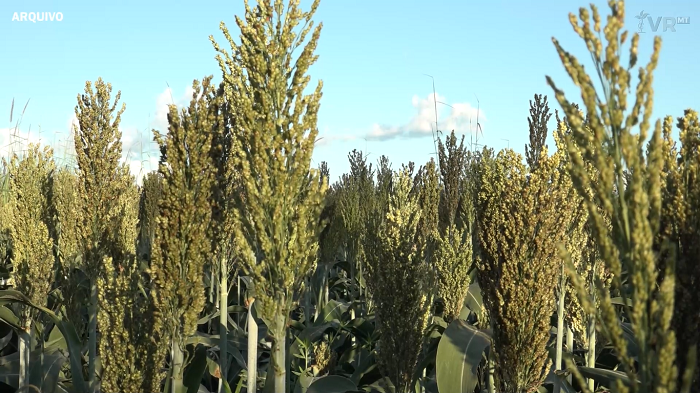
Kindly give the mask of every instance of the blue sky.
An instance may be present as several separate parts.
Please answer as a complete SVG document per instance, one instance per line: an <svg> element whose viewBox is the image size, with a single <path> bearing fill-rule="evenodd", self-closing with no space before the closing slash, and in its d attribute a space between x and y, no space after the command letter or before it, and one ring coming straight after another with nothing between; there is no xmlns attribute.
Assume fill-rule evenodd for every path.
<svg viewBox="0 0 700 393"><path fill-rule="evenodd" d="M533 94L548 94L552 111L558 106L544 77L550 75L574 99L580 96L562 67L551 40L553 36L590 68L590 58L582 40L573 33L567 15L588 3L580 0L526 2L495 0L486 2L390 0L323 0L314 19L324 24L317 52L320 58L310 71L313 88L318 78L325 82L318 124L321 138L314 154L314 165L325 159L329 164L333 180L348 170L347 153L353 149L365 150L373 163L383 154L391 159L394 169L409 161L424 165L434 152L431 131L434 115L430 74L434 77L438 100L453 107L438 104L439 129L468 135L475 129L477 97L481 111L479 118L483 131L478 142L500 149L508 146L522 153L528 140L527 119ZM157 0L108 2L76 0L4 0L0 5L0 48L3 54L0 71L0 141L5 155L16 122L9 123L10 102L15 99L15 115L31 99L19 129L22 136L54 145L59 156L69 132L78 93L82 93L86 82L102 77L120 91L127 108L122 119L125 155L135 173L156 169L157 153L150 129L166 130L165 115L168 103L187 104L192 81L213 74L217 81L221 75L209 37L210 33L227 48L218 24L224 20L235 37L239 36L233 15L243 15L243 0L179 2ZM663 31L663 20L655 33L646 19L640 43L640 62L647 63L654 33L664 38L661 59L655 77L655 119L669 114L678 117L688 106L700 110L700 79L695 71L700 57L700 3L693 1L627 1L625 27L632 33L639 31L636 15L644 10L655 22L658 17L690 17L690 24L675 26L676 31ZM11 21L15 12L62 12L62 21L45 22ZM606 2L594 1L605 14L608 10Z"/></svg>

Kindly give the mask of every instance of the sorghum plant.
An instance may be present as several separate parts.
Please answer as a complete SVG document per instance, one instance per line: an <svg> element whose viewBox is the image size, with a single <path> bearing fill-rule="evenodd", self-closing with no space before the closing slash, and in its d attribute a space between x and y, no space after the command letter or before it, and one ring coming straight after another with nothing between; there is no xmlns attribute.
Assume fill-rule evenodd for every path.
<svg viewBox="0 0 700 393"><path fill-rule="evenodd" d="M371 213L372 203L371 197L374 187L372 166L367 164L365 155L354 149L348 156L350 163L350 173L342 177L339 191L337 195L338 212L342 221L344 244L351 272L350 277L354 283L357 277L359 283L363 282L364 264L364 251L363 247L364 239L367 233L367 222ZM358 296L362 296L362 286L359 290Z"/></svg>
<svg viewBox="0 0 700 393"><path fill-rule="evenodd" d="M413 192L417 194L419 205L421 209L421 215L418 226L418 241L425 245L424 256L425 262L434 267L433 258L433 254L435 250L435 244L438 234L439 223L440 185L439 174L437 170L435 161L432 159L424 166L420 167L414 179L414 183Z"/></svg>
<svg viewBox="0 0 700 393"><path fill-rule="evenodd" d="M662 210L660 231L657 237L655 248L662 252L669 252L663 248L666 239L674 245L673 250L676 260L676 281L674 309L672 326L677 338L677 348L693 349L687 356L682 351L678 352L676 361L679 369L679 379L686 384L690 383L691 391L700 390L700 381L697 364L697 348L699 335L697 327L700 322L700 293L695 289L700 279L700 203L700 155L697 150L700 145L700 128L696 111L688 109L677 123L680 133L681 148L679 152L671 136L673 121L670 116L665 118L662 129L663 133L663 150L664 166L662 174Z"/></svg>
<svg viewBox="0 0 700 393"><path fill-rule="evenodd" d="M235 18L241 32L241 44L235 43L223 22L220 27L234 54L230 55L211 38L223 74L226 99L236 120L234 150L231 158L233 166L239 171L242 185L235 204L233 233L244 272L253 278L256 292L256 307L273 337L271 370L274 374L274 392L284 393L286 377L285 354L287 322L297 294L316 264L319 235L322 229L319 219L324 203L326 183L319 180L318 171L309 168L318 130L316 124L321 95L322 82L310 96L302 94L311 79L306 73L318 57L314 54L322 25L314 27L311 19L319 4L318 0L312 3L310 12L301 11L298 0L290 1L286 8L282 0L268 1L258 3L261 18L257 17L245 1L246 19ZM302 45L312 28L313 34L296 59L293 52ZM294 31L303 20L304 26L301 32Z"/></svg>
<svg viewBox="0 0 700 393"><path fill-rule="evenodd" d="M122 182L122 192L119 196L117 208L121 213L121 225L113 229L115 236L109 256L104 260L103 273L98 277L99 308L97 318L101 333L99 345L102 369L101 376L101 392L125 392L130 391L155 392L159 390L162 377L161 364L167 343L163 339L161 332L157 330L159 317L155 311L152 297L143 296L138 288L141 281L140 261L135 254L135 247L138 231L138 212L139 194L133 178L125 164L118 168L117 180Z"/></svg>
<svg viewBox="0 0 700 393"><path fill-rule="evenodd" d="M430 313L431 269L424 260L425 242L420 242L418 228L421 215L421 209L417 193L412 191L412 174L405 168L395 174L388 209L384 212L377 210L370 222L370 229L376 236L367 236L365 244L368 266L370 288L375 304L376 322L380 332L380 339L377 362L383 374L391 380L399 393L406 393L413 390L412 382ZM376 217L383 215L384 219Z"/></svg>
<svg viewBox="0 0 700 393"><path fill-rule="evenodd" d="M78 177L66 167L56 170L50 180L51 184L49 197L51 216L50 232L55 245L54 252L57 263L56 281L63 315L73 324L79 337L84 340L87 329L87 322L82 311L83 306L86 305L85 299L89 298L89 293L81 282L86 275L80 270L81 252L79 244L79 234L77 224L81 210L79 206L78 183Z"/></svg>
<svg viewBox="0 0 700 393"><path fill-rule="evenodd" d="M158 171L162 177L162 194L158 202L159 213L152 252L150 274L153 280L154 304L164 326L156 326L155 330L164 329L165 340L170 346L171 367L167 383L175 392L182 388L184 368L186 341L197 330L197 321L205 303L205 294L202 276L211 251L210 228L212 211L211 204L212 185L215 171L210 153L213 126L218 123L220 114L208 104L215 99L215 92L209 76L201 84L196 79L193 83L193 96L189 106L178 113L177 106L171 105L168 117L169 129L165 137L154 130L154 139L160 147L161 155Z"/></svg>
<svg viewBox="0 0 700 393"><path fill-rule="evenodd" d="M527 120L528 120L530 143L525 145L525 156L528 166L532 169L536 169L541 151L547 147L545 143L547 138L548 128L547 123L551 117L546 96L534 94L534 102L530 100L530 115Z"/></svg>
<svg viewBox="0 0 700 393"><path fill-rule="evenodd" d="M234 137L232 133L236 119L231 116L230 103L225 100L223 82L216 91L216 93L208 103L210 112L217 115L212 118L211 130L212 136L210 153L214 171L214 178L212 182L212 217L209 236L211 240L212 252L214 263L208 265L212 278L218 275L218 280L212 280L211 291L218 287L219 324L216 330L219 334L219 365L220 381L228 381L228 325L229 313L223 311L228 309L229 277L234 270L235 252L235 245L229 235L231 231L231 226L235 224L233 217L230 213L234 199L233 195L240 191L240 177L229 159L233 153L233 143ZM218 383L218 392L222 393L225 388L223 383Z"/></svg>
<svg viewBox="0 0 700 393"><path fill-rule="evenodd" d="M558 253L558 243L565 241L571 222L572 201L570 181L558 156L547 157L547 149L542 149L536 170L529 172L524 164L521 156L509 149L500 152L495 160L482 165L477 209L480 256L478 260L478 279L484 295L484 303L490 314L494 332L494 347L498 391L523 393L531 392L539 387L549 371L549 361L546 346L549 336L549 321L554 310L555 294L551 279L560 275L561 263Z"/></svg>
<svg viewBox="0 0 700 393"><path fill-rule="evenodd" d="M117 93L113 104L111 104L111 84L105 82L100 78L95 83L95 92L90 81L86 82L84 95L78 95L78 104L74 110L79 123L75 130L75 145L78 167L78 187L80 199L79 206L78 227L80 247L83 258L82 267L90 280L90 290L88 332L89 341L88 350L88 380L90 392L94 393L97 388L96 370L97 340L98 278L103 272L104 259L109 257L110 246L115 237L114 228L120 227L121 212L118 208L120 195L123 187L122 182L117 178L119 162L122 153L121 134L118 128L125 105L114 115L121 93Z"/></svg>
<svg viewBox="0 0 700 393"><path fill-rule="evenodd" d="M623 290L622 279L626 279L624 291L627 300L623 311L631 323L639 349L636 360L628 353L618 310L612 305L610 292L600 280L596 281L595 295L600 301L598 324L610 341L629 380L627 386L619 379L611 388L616 392L670 392L676 389L676 339L671 327L674 306L675 260L654 252L654 240L660 229L662 211L661 176L664 164L661 123L657 121L645 157L642 144L647 139L652 111L652 76L658 61L661 39L656 36L650 62L640 70L632 106L628 110L627 95L631 87L631 69L637 64L639 35L634 33L631 42L628 67L620 63L620 48L628 39L627 31L621 33L625 15L623 2L610 0L611 13L605 27L601 29L601 18L596 7L591 5L592 16L586 8L580 8L580 25L572 13L569 17L573 28L586 43L603 87L601 94L597 94L593 81L576 58L562 48L557 40L552 39L566 71L581 90L589 130L584 127L584 118L551 79L547 79L568 119L572 132L566 139L571 163L570 172L578 193L584 198L592 223L593 232L603 262L613 275L612 290ZM595 313L595 306L581 279L570 265L570 277L577 290L583 308L590 314ZM592 164L597 170L597 178L593 182L586 165ZM658 280L661 258L664 262L663 280ZM602 32L607 42L605 49L599 37ZM639 134L633 134L633 127L639 125ZM605 217L610 217L612 226L607 224ZM579 381L581 376L574 370Z"/></svg>
<svg viewBox="0 0 700 393"><path fill-rule="evenodd" d="M591 295L595 295L596 280L600 281L604 287L609 288L612 278L609 270L600 259L600 253L596 245L593 233L592 222L586 208L584 199L576 195L577 206L574 210L574 223L567 241L560 248L565 259L570 259L586 289ZM564 304L566 311L564 318L567 324L569 334L574 337L567 338L570 352L572 351L574 338L587 350L586 359L586 366L595 367L597 353L596 348L596 322L600 299L594 296L594 313L590 314L581 307L576 290L566 275L566 266L562 266L564 271L561 279L564 284ZM566 118L562 120L556 112L558 124L554 137L557 148L557 153L566 163L568 171L571 166L568 150L579 148L574 145L567 147L566 138L572 133ZM598 176L596 168L589 164L586 168L587 173L593 180ZM588 379L589 388L593 389L594 380ZM610 218L603 216L606 223L610 226ZM603 212L599 206L599 212ZM588 189L589 195L592 190Z"/></svg>
<svg viewBox="0 0 700 393"><path fill-rule="evenodd" d="M15 154L12 158L9 167L10 183L9 187L11 212L9 225L12 254L11 262L14 268L14 275L17 289L23 293L35 304L45 307L54 277L53 271L54 265L53 242L49 234L50 218L48 196L49 192L50 178L55 167L53 160L53 150L47 147L40 151L38 145L30 144L26 156L21 159ZM27 380L32 338L32 322L37 316L36 310L22 305L20 311L19 353L20 357L19 384L20 389L25 389Z"/></svg>
<svg viewBox="0 0 700 393"><path fill-rule="evenodd" d="M469 270L472 265L472 238L471 227L463 220L458 220L461 204L473 202L468 194L463 192L465 185L464 167L468 158L467 151L464 145L464 136L457 146L457 138L454 131L446 139L444 144L438 138L438 155L440 163L441 194L439 206L439 233L437 237L433 259L436 270L437 292L444 305L443 319L448 323L459 316L471 281Z"/></svg>
<svg viewBox="0 0 700 393"><path fill-rule="evenodd" d="M152 246L157 226L156 220L159 214L158 207L158 202L162 193L162 183L163 177L156 171L151 171L144 177L139 204L139 235L137 245L138 257L149 262L151 261Z"/></svg>

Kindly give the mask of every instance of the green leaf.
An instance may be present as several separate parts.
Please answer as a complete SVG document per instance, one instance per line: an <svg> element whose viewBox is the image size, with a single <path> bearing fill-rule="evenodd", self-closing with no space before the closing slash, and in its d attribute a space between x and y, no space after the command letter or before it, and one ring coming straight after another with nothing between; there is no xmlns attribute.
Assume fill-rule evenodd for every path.
<svg viewBox="0 0 700 393"><path fill-rule="evenodd" d="M476 328L461 320L454 320L446 329L439 343L436 359L436 378L439 392L462 393L469 393L473 392L478 381L477 368L484 352L491 345L491 338L487 333Z"/></svg>
<svg viewBox="0 0 700 393"><path fill-rule="evenodd" d="M342 321L343 314L348 310L349 306L345 304L339 302L335 300L329 300L329 302L325 305L319 318L322 322L331 322L335 320L339 322Z"/></svg>
<svg viewBox="0 0 700 393"><path fill-rule="evenodd" d="M627 348L628 354L633 357L636 358L640 352L640 348L638 343L631 323L625 322L620 323L623 333L623 335L627 342L628 343Z"/></svg>
<svg viewBox="0 0 700 393"><path fill-rule="evenodd" d="M329 375L318 379L313 382L306 391L306 393L344 393L348 391L355 391L359 389L350 379L336 375Z"/></svg>
<svg viewBox="0 0 700 393"><path fill-rule="evenodd" d="M231 389L227 381L226 380L222 380L221 383L223 384L224 392L225 393L232 393Z"/></svg>
<svg viewBox="0 0 700 393"><path fill-rule="evenodd" d="M385 377L378 380L369 386L370 392L373 393L395 393L396 390L394 385L388 377Z"/></svg>
<svg viewBox="0 0 700 393"><path fill-rule="evenodd" d="M66 340L72 376L72 383L76 393L85 393L88 391L86 382L82 377L83 370L81 349L82 345L74 327L71 323L62 319L48 308L33 304L30 299L20 292L15 290L0 290L0 306L12 303L20 303L37 309L50 318L53 323L58 327ZM0 307L0 311L4 308L6 307ZM4 316L0 314L0 318Z"/></svg>
<svg viewBox="0 0 700 393"><path fill-rule="evenodd" d="M52 393L57 391L58 385L59 374L63 365L67 360L65 356L59 352L48 353L37 349L30 354L29 373L28 384L35 387L34 391L40 391L44 393ZM19 367L20 361L18 351L0 358L0 381L17 389L19 380Z"/></svg>
<svg viewBox="0 0 700 393"><path fill-rule="evenodd" d="M207 367L207 347L203 345L199 345L195 350L194 356L190 363L186 367L183 378L183 384L187 389L187 393L198 393L200 387L201 381Z"/></svg>
<svg viewBox="0 0 700 393"><path fill-rule="evenodd" d="M294 389L294 393L307 393L308 388L314 380L314 377L309 375L305 372L303 372L298 378L297 383Z"/></svg>
<svg viewBox="0 0 700 393"><path fill-rule="evenodd" d="M374 354L370 352L365 349L361 349L358 353L356 361L357 366L356 366L350 379L355 384L359 385L363 377L378 367L377 366Z"/></svg>
<svg viewBox="0 0 700 393"><path fill-rule="evenodd" d="M0 306L0 320L1 320L17 330L22 329L19 325L20 322L19 319L11 309L5 306Z"/></svg>
<svg viewBox="0 0 700 393"><path fill-rule="evenodd" d="M45 351L49 351L58 349L67 350L67 344L63 336L57 326L54 326L51 331L48 340L44 344Z"/></svg>
<svg viewBox="0 0 700 393"><path fill-rule="evenodd" d="M29 365L29 370L28 383L32 386L38 387L40 392L45 393L54 393L58 385L59 374L63 365L67 359L61 353L57 352L50 354L42 353L37 350L34 357Z"/></svg>
<svg viewBox="0 0 700 393"><path fill-rule="evenodd" d="M552 385L553 389L552 392L569 393L577 393L577 392L562 375L558 375L556 371L552 370L548 375L542 385Z"/></svg>
<svg viewBox="0 0 700 393"><path fill-rule="evenodd" d="M470 310L476 314L478 314L482 311L483 303L482 293L479 285L476 281L469 286L469 288L465 300L465 304Z"/></svg>
<svg viewBox="0 0 700 393"><path fill-rule="evenodd" d="M615 381L620 380L623 384L627 386L631 386L630 381L626 373L618 371L586 367L579 366L578 369L581 374L584 378L589 378L607 387L611 387L615 385Z"/></svg>
<svg viewBox="0 0 700 393"><path fill-rule="evenodd" d="M375 331L375 327L373 323L362 317L358 317L348 322L343 328L351 333L355 337L362 340L370 340Z"/></svg>
<svg viewBox="0 0 700 393"><path fill-rule="evenodd" d="M619 297L614 297L612 298L611 299L611 304L621 306L623 306L627 304L631 305L632 303L631 299L627 298Z"/></svg>
<svg viewBox="0 0 700 393"><path fill-rule="evenodd" d="M13 336L13 331L11 330L9 330L7 334L2 338L0 340L0 349L4 349L10 342Z"/></svg>

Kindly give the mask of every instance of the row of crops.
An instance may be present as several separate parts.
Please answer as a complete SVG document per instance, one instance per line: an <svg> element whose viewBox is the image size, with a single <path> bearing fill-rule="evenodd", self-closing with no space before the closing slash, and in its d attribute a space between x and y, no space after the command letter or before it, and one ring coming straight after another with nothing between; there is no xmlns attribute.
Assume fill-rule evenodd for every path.
<svg viewBox="0 0 700 393"><path fill-rule="evenodd" d="M697 112L689 109L681 116L651 123L653 75L662 42L657 36L650 61L636 71L639 37L622 32L625 3L612 1L605 27L595 6L570 16L573 28L586 43L596 68L596 80L554 39L564 67L582 93L578 106L547 77L560 111L551 112L547 96L535 94L527 121L530 138L523 155L511 150L474 149L454 133L436 140L437 158L419 166L410 163L394 167L384 155L375 164L359 151L349 152L350 171L331 184L328 165L310 169L323 83L305 95L321 27L311 21L319 1L303 12L297 2L267 1L236 20L241 36L237 44L224 23L220 26L231 49L224 49L211 37L223 77L218 85L211 76L193 82L193 98L186 108L169 107L168 129L152 131L160 150L160 165L138 185L122 157L120 121L125 108L107 81L87 82L76 103L75 165L58 165L52 148L29 144L3 161L0 225L1 284L0 305L0 392L85 393L149 392L178 393L230 392L295 393L391 392L452 393L614 392L663 393L700 391L697 348L700 313L700 181L700 126ZM630 64L620 63L624 47ZM557 129L546 127L554 115ZM556 146L544 143L551 134Z"/></svg>

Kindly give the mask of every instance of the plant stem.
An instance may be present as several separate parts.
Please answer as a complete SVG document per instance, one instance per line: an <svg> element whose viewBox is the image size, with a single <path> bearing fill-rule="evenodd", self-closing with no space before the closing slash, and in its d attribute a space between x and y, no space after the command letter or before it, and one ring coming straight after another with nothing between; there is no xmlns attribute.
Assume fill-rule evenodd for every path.
<svg viewBox="0 0 700 393"><path fill-rule="evenodd" d="M88 310L89 315L88 328L88 335L89 339L88 350L88 388L90 393L97 393L96 369L97 347L97 339L96 335L97 329L97 312L98 294L96 278L91 278L90 297L90 302Z"/></svg>
<svg viewBox="0 0 700 393"><path fill-rule="evenodd" d="M568 353L573 354L574 338L573 331L570 326L567 326L566 345ZM567 377L567 381L571 384L573 383L573 378L571 374L570 373Z"/></svg>
<svg viewBox="0 0 700 393"><path fill-rule="evenodd" d="M228 321L228 262L225 256L225 252L224 251L220 257L220 282L219 287L220 291L219 298L220 302L219 329L220 343L219 341L220 353L220 358L219 356L221 378L218 387L218 393L224 393L224 381L227 381L228 361L227 345Z"/></svg>
<svg viewBox="0 0 700 393"><path fill-rule="evenodd" d="M171 343L171 370L170 393L176 393L184 391L183 384L184 362L184 355L182 350L176 340L172 338Z"/></svg>
<svg viewBox="0 0 700 393"><path fill-rule="evenodd" d="M274 376L274 393L286 393L286 320L285 315L280 312L280 309L275 316L272 324L271 331L273 335L272 349L271 353Z"/></svg>
<svg viewBox="0 0 700 393"><path fill-rule="evenodd" d="M253 315L252 310L254 299L251 299L250 305L248 307L247 321L248 331L247 350L248 348L247 371L247 393L256 393L257 389L257 351L258 327Z"/></svg>
<svg viewBox="0 0 700 393"><path fill-rule="evenodd" d="M19 378L18 389L21 390L25 387L28 381L28 374L30 358L31 340L31 321L28 319L29 313L27 309L22 311L25 320L22 331L20 333L18 339L18 349L20 362L19 367ZM23 306L23 308L27 308L27 306Z"/></svg>
<svg viewBox="0 0 700 393"><path fill-rule="evenodd" d="M587 367L594 368L596 367L595 355L596 341L595 319L595 315L589 315L588 326L587 332L589 345L586 359L587 363ZM588 388L590 391L594 391L594 385L595 381L590 377L587 382L588 384Z"/></svg>
<svg viewBox="0 0 700 393"><path fill-rule="evenodd" d="M564 337L564 318L565 306L566 284L566 278L563 263L562 265L560 280L560 292L558 301L557 316L557 333L555 366L557 371L562 370L562 363L563 353L562 353Z"/></svg>

